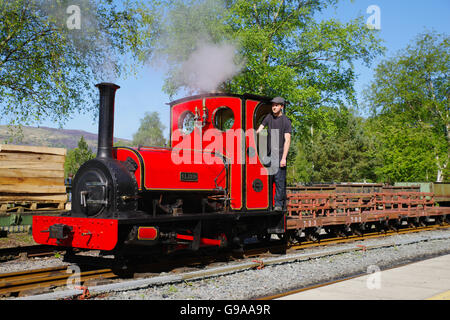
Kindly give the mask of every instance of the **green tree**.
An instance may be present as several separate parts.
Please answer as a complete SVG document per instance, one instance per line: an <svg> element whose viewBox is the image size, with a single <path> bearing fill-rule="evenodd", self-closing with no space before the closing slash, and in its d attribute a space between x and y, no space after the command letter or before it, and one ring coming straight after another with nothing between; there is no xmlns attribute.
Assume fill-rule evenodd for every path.
<svg viewBox="0 0 450 320"><path fill-rule="evenodd" d="M377 167L376 146L367 133L366 125L363 119L355 116L350 111L344 108L338 111L333 108L320 108L326 121L321 129L310 131L310 138L298 142L295 149L296 155L293 164L294 169L293 172L292 181L297 183L301 182L305 183L314 182L358 182L367 181L372 182L376 180L376 175L374 169Z"/></svg>
<svg viewBox="0 0 450 320"><path fill-rule="evenodd" d="M307 143L298 141L291 147L291 153L295 153L293 161L290 161L291 165L288 167L287 176L287 182L289 185L305 183L309 183L313 181L312 175L313 177L314 166L312 162L308 156L309 146Z"/></svg>
<svg viewBox="0 0 450 320"><path fill-rule="evenodd" d="M375 30L369 30L366 26L364 18L360 17L346 23L331 19L318 21L317 15L325 9L337 4L336 0L307 1L303 0L285 1L281 0L227 0L222 7L217 2L203 1L190 1L188 5L175 0L171 2L168 17L172 14L176 17L165 30L166 37L159 51L168 56L169 73L166 80L165 91L173 95L186 85L177 76L189 55L197 49L199 44L194 35L201 34L208 42L217 44L230 43L236 46L236 63L242 66L241 72L219 86L219 90L236 93L252 93L270 96L283 96L291 103L287 111L293 122L293 128L303 136L308 134L311 125L317 127L322 121L316 110L321 106L356 105L354 85L356 77L354 66L355 61L362 61L367 65L383 50Z"/></svg>
<svg viewBox="0 0 450 320"><path fill-rule="evenodd" d="M82 135L78 143L78 147L74 149L68 151L67 154L64 166L65 171L65 175L66 179L70 174L74 176L82 164L87 161L91 159L95 158L95 154L91 150L85 140Z"/></svg>
<svg viewBox="0 0 450 320"><path fill-rule="evenodd" d="M119 140L117 141L112 145L115 147L133 147L134 145L133 143L128 141Z"/></svg>
<svg viewBox="0 0 450 320"><path fill-rule="evenodd" d="M375 78L371 85L365 93L368 105L373 113L372 117L375 124L373 132L381 142L380 152L383 158L383 166L379 171L384 180L399 181L412 181L416 180L435 181L449 181L450 131L449 79L450 61L450 37L445 34L439 34L435 32L426 32L418 35L414 41L403 50L399 51L394 57L380 63L376 69Z"/></svg>
<svg viewBox="0 0 450 320"><path fill-rule="evenodd" d="M144 118L140 120L140 126L137 132L133 136L133 145L138 146L166 146L166 140L163 135L165 127L161 122L159 118L159 114L156 112L151 112L153 113L146 112Z"/></svg>
<svg viewBox="0 0 450 320"><path fill-rule="evenodd" d="M138 1L127 0L119 7L110 0L9 0L0 2L0 98L0 109L3 117L14 124L29 124L47 119L63 124L67 118L75 112L91 112L96 109L97 93L94 84L134 70L150 56L154 35L158 33L154 17L149 9Z"/></svg>
<svg viewBox="0 0 450 320"><path fill-rule="evenodd" d="M411 127L406 123L388 121L383 117L378 118L369 119L370 135L377 140L377 150L378 164L374 169L378 182L392 183L400 181L410 182L425 181L435 181L437 169L435 156L433 151L436 138L435 134L431 128L421 128Z"/></svg>

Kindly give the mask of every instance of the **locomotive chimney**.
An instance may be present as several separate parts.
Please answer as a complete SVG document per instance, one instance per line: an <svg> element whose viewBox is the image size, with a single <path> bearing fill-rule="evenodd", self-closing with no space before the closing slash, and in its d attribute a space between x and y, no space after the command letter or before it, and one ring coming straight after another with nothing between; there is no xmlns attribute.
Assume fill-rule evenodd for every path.
<svg viewBox="0 0 450 320"><path fill-rule="evenodd" d="M112 83L100 83L95 86L99 89L100 93L99 116L98 143L97 158L112 158L113 142L114 120L114 108L115 94L116 90L120 88L119 86Z"/></svg>

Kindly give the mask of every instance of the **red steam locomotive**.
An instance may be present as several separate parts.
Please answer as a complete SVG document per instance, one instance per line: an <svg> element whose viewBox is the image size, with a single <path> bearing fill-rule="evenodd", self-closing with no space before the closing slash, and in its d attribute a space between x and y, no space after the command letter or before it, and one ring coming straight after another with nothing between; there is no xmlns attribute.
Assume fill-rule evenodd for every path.
<svg viewBox="0 0 450 320"><path fill-rule="evenodd" d="M97 84L100 94L98 150L97 157L82 164L74 179L72 190L72 210L60 216L33 216L33 238L38 243L70 248L96 249L117 255L140 254L162 254L181 248L196 250L204 246L227 247L242 247L246 238L270 239L274 233L281 239L306 237L313 240L323 229L328 233L360 232L379 226L395 227L404 222L419 224L431 218L443 222L449 218L450 208L435 206L432 194L379 190L369 193L342 193L338 194L310 193L292 193L288 195L289 204L285 212L273 211L274 187L265 155L266 135L256 135L255 131L267 113L271 112L271 98L253 95L207 94L184 98L170 103L170 147L113 147L114 109L115 93L119 86L109 83Z"/></svg>
<svg viewBox="0 0 450 320"><path fill-rule="evenodd" d="M138 251L153 252L152 248L159 252L188 247L195 250L202 246L215 246L242 245L243 239L256 235L265 239L271 234L285 234L285 214L272 211L274 193L267 170L259 159L254 130L271 109L270 98L251 95L235 95L213 94L189 97L171 103L170 147L113 148L114 106L115 92L119 88L116 84L102 83L97 85L100 95L98 148L97 157L83 164L75 176L72 189L72 211L59 217L35 216L33 222L33 236L37 243L69 247L104 250L116 253Z"/></svg>

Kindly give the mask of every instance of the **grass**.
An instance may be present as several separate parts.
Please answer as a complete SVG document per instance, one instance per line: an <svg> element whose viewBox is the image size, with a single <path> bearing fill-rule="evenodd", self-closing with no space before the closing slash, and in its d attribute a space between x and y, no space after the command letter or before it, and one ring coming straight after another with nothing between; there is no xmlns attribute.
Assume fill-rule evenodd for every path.
<svg viewBox="0 0 450 320"><path fill-rule="evenodd" d="M25 233L8 233L7 237L0 238L0 248L12 247L21 246L33 245L36 244L32 236L32 235L27 232L23 232Z"/></svg>

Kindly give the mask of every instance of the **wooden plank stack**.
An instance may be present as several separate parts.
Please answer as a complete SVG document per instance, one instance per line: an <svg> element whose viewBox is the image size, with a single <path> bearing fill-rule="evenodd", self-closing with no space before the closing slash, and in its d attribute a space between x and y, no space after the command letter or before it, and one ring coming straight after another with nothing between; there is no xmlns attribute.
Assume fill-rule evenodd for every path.
<svg viewBox="0 0 450 320"><path fill-rule="evenodd" d="M33 210L46 209L46 208L63 209L67 199L66 189L64 181L64 164L66 153L66 149L62 148L57 148L0 144L0 212L13 211L18 208Z"/></svg>

